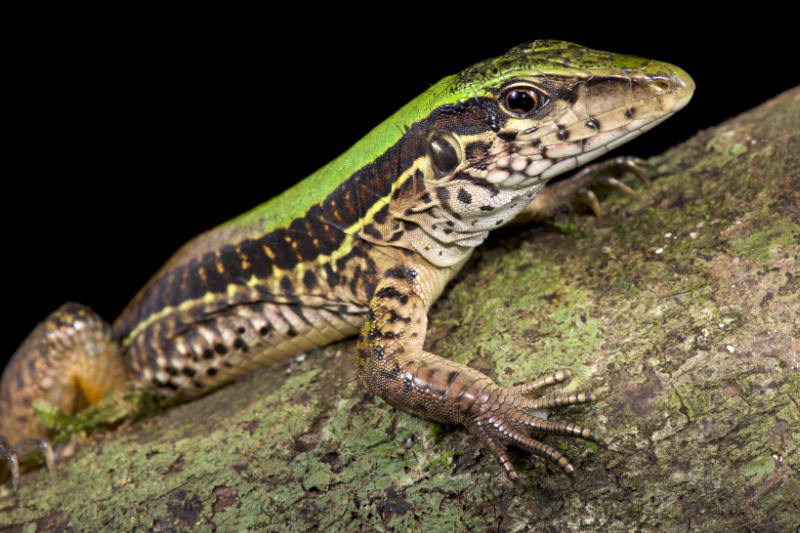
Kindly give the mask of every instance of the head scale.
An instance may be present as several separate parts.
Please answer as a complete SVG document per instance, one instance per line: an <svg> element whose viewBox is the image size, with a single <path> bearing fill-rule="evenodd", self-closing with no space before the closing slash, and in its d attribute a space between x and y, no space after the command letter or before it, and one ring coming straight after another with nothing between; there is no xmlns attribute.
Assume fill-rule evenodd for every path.
<svg viewBox="0 0 800 533"><path fill-rule="evenodd" d="M405 223L404 239L396 245L409 245L436 265L445 266L457 263L486 238L488 231L510 220L532 200L550 178L590 161L666 119L688 102L694 88L691 78L678 67L646 59L590 50L575 44L555 41L537 41L516 47L498 58L487 60L440 81L389 119L403 124L423 139L424 156L414 161L414 172L394 185L402 189L391 202L392 219ZM424 117L414 122L408 118L413 116Z"/></svg>

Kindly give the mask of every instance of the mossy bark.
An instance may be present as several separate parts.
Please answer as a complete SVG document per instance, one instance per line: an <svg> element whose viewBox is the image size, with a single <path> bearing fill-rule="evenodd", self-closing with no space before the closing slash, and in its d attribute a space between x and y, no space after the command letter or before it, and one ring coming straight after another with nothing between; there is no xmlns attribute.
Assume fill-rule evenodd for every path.
<svg viewBox="0 0 800 533"><path fill-rule="evenodd" d="M26 474L19 493L0 492L0 527L15 530L177 530L348 531L632 531L792 531L800 525L800 187L800 88L796 88L741 116L703 132L654 160L660 177L636 199L615 195L606 199L602 218L567 213L551 225L503 230L480 249L431 312L428 348L484 371L503 384L513 384L566 367L576 373L570 388L606 390L603 401L559 416L596 428L611 442L608 450L572 440L554 439L579 469L573 484L559 470L516 450L511 457L523 476L521 485L509 483L496 459L463 429L438 426L399 412L364 391L355 379L354 341L341 343L260 373L206 397L94 437L75 456L61 461L52 480L43 469Z"/></svg>

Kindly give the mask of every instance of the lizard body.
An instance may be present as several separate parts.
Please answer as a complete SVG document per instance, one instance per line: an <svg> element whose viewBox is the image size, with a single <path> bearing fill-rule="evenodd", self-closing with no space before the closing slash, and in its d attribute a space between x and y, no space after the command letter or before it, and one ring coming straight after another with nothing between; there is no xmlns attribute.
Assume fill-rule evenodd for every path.
<svg viewBox="0 0 800 533"><path fill-rule="evenodd" d="M251 371L358 333L358 376L366 388L402 410L435 421L464 425L496 454L511 478L518 477L504 451L512 444L553 460L569 473L574 469L558 451L530 436L549 433L599 440L591 430L543 418L538 411L593 400L588 393L537 400L543 390L568 378L567 371L519 387L503 388L479 372L424 350L427 310L490 230L514 220L542 215L588 182L586 173L561 183L554 194L544 187L547 180L589 161L668 118L687 103L695 87L690 77L678 67L641 58L599 52L557 41L535 41L445 78L401 109L338 158L287 191L247 213L201 235L183 246L134 298L111 327L79 304L66 304L38 326L13 356L0 382L0 440L0 451L14 468L17 452L8 444L24 437L44 438L48 433L35 420L32 405L43 400L71 413L134 381L164 402L195 397Z"/></svg>

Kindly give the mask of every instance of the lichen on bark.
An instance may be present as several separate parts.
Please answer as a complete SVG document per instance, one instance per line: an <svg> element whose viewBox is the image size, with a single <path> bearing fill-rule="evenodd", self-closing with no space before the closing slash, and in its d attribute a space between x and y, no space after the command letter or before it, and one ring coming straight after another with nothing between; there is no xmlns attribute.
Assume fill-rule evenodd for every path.
<svg viewBox="0 0 800 533"><path fill-rule="evenodd" d="M482 246L431 312L428 348L484 371L503 384L514 384L564 367L576 374L570 388L605 390L602 402L556 415L598 429L610 442L608 449L552 438L579 469L573 483L553 467L516 450L511 457L524 479L518 487L508 482L495 458L464 430L438 426L399 412L363 391L355 379L354 342L343 342L257 374L196 401L95 436L76 455L61 462L53 479L41 470L25 475L20 493L0 492L0 528L95 530L371 530L627 531L632 530L791 531L800 523L800 227L800 90L796 88L749 112L703 132L652 161L660 177L636 199L613 195L605 200L602 218L567 213L551 225L506 229Z"/></svg>

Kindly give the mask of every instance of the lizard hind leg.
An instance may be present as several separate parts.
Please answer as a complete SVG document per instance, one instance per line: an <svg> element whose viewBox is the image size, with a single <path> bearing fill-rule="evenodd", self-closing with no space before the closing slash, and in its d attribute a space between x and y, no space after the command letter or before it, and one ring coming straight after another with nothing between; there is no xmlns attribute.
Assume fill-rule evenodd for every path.
<svg viewBox="0 0 800 533"><path fill-rule="evenodd" d="M49 430L36 420L34 407L37 403L46 402L71 415L89 405L99 402L108 392L122 388L129 379L127 368L121 357L118 345L112 338L109 325L88 307L69 302L51 314L32 331L10 360L0 379L0 480L5 478L4 468L9 469L15 489L19 482L19 459L36 452L43 453L48 468L53 468L53 452L47 439Z"/></svg>

